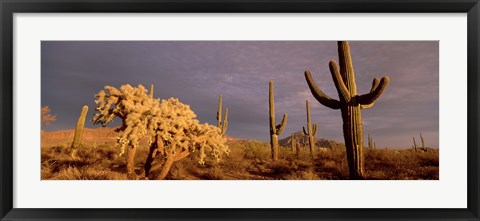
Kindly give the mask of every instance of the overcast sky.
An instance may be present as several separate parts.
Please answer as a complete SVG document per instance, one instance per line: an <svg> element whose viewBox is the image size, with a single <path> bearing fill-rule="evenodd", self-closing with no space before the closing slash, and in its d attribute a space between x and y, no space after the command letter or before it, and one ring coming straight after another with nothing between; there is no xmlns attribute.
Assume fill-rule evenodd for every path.
<svg viewBox="0 0 480 221"><path fill-rule="evenodd" d="M83 105L89 105L88 120L92 120L95 106L94 95L106 85L118 87L125 83L134 86L141 84L148 88L150 84L155 84L155 97L165 98L176 97L183 103L189 104L201 122L216 124L216 114L219 94L223 94L223 106L229 108L229 125L227 134L242 138L252 138L265 141L269 141L268 102L268 81L274 80L277 123L281 121L283 113L288 113L289 117L282 139L306 125L305 100L309 101L312 121L318 124L317 136L343 142L342 122L340 110L332 110L318 103L311 94L304 77L304 70L310 70L318 86L329 96L339 99L329 71L328 62L333 59L338 61L337 43L332 41L43 41L41 45L41 92L42 106L48 105L58 120L43 128L48 131L73 129ZM362 110L364 134L370 133L378 147L411 147L413 135L419 141L419 131L424 136L426 145L438 147L439 137L439 46L438 41L352 41L350 45L355 72L358 94L369 92L373 77L390 76L390 84L373 108ZM95 127L89 121L85 127ZM114 127L121 122L116 118Z"/></svg>

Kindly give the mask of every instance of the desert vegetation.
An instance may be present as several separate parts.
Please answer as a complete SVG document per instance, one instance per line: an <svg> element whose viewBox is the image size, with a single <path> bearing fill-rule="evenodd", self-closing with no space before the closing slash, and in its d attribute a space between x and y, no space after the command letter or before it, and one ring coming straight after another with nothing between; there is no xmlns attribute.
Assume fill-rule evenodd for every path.
<svg viewBox="0 0 480 221"><path fill-rule="evenodd" d="M165 179L174 180L343 180L350 179L349 174L345 148L343 144L328 140L317 139L316 148L312 157L310 151L307 137L299 130L295 135L297 151L291 151L291 135L279 141L279 157L278 161L272 161L270 143L251 140L243 140L228 138L227 144L230 150L229 154L222 157L220 161L210 158L205 159L205 164L198 164L198 151L173 164ZM45 139L51 143L42 146L42 179L53 180L122 180L129 179L126 173L126 155L119 156L119 149L116 145L115 137L119 134L112 128L100 128L96 129L86 129L83 145L78 151L75 159L70 158L70 145L68 141L74 135L72 130L70 136L62 133L61 138L54 139L55 132L47 133ZM414 149L404 149L398 150L382 147L375 149L365 149L364 153L365 161L365 179L378 180L412 180L439 179L438 162L439 149L427 148L429 151L420 151L416 153ZM135 158L134 170L138 180L150 179L144 175L145 160L149 154L148 144L145 140L141 140ZM162 161L156 159L152 164L151 177L156 177L160 172ZM95 137L102 134L102 143Z"/></svg>
<svg viewBox="0 0 480 221"><path fill-rule="evenodd" d="M318 88L309 71L305 71L306 86L319 103L331 109L340 109L343 122L344 143L316 137L317 131L321 129L311 118L309 104L306 100L306 127L282 139L279 138L287 126L287 112L279 125L275 122L274 80L269 81L269 97L268 112L270 143L232 137L227 134L228 123L228 108L223 112L223 97L219 94L218 107L216 115L217 125L201 123L190 106L173 97L167 99L155 98L153 84L148 91L142 84L135 87L127 84L118 87L106 86L95 95L95 106L92 122L103 127L95 129L83 128L87 119L88 105L82 108L75 130L60 132L42 132L42 179L56 179L60 180L77 179L129 179L133 180L162 179L267 180L275 179L302 180L339 179L439 179L439 150L425 146L424 139L420 132L422 147L418 148L413 136L413 147L405 149L394 149L386 147L377 147L372 136L368 135L368 148L364 148L364 137L361 110L371 108L386 89L390 81L388 77L374 78L369 93L358 96L356 86L353 65L348 42L340 41L338 45L339 66L333 59L328 65L340 99L333 99ZM41 109L43 126L56 120L46 105ZM113 121L119 121L121 126L108 128Z"/></svg>

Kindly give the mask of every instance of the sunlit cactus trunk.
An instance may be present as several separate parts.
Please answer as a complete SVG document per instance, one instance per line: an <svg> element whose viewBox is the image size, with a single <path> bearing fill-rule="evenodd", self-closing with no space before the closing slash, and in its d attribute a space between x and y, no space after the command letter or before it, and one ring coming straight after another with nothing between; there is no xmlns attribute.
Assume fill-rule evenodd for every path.
<svg viewBox="0 0 480 221"><path fill-rule="evenodd" d="M153 98L154 94L154 86L152 83L150 86L149 97L152 98Z"/></svg>
<svg viewBox="0 0 480 221"><path fill-rule="evenodd" d="M71 146L72 150L71 154L71 158L76 158L76 153L81 144L82 134L83 136L83 131L87 113L88 111L88 106L84 105L86 106L83 106L82 111L78 119L75 130L74 138Z"/></svg>
<svg viewBox="0 0 480 221"><path fill-rule="evenodd" d="M330 71L340 99L338 100L332 99L319 89L313 80L309 71L305 72L306 81L314 97L323 105L333 109L340 109L343 121L343 130L350 176L350 179L362 179L364 175L363 148L363 135L362 118L360 109L364 109L372 107L377 98L380 97L383 92L389 84L389 77L384 77L380 80L374 78L370 92L363 95L357 95L354 71L348 42L339 40L338 45L339 63L340 71L336 62L332 60L329 64Z"/></svg>
<svg viewBox="0 0 480 221"><path fill-rule="evenodd" d="M225 115L223 121L223 125L222 122L222 94L221 96L220 94L219 99L217 114L217 120L218 126L220 129L222 135L225 135L228 127L228 108L225 109Z"/></svg>
<svg viewBox="0 0 480 221"><path fill-rule="evenodd" d="M306 130L304 126L303 129L303 131L304 135L308 136L310 151L311 155L313 156L314 151L315 147L315 135L317 132L317 124L311 124L310 115L310 111L308 103L308 101L306 101L306 105L307 121L307 128Z"/></svg>
<svg viewBox="0 0 480 221"><path fill-rule="evenodd" d="M269 81L269 114L270 132L271 142L272 156L272 160L274 161L278 160L278 154L279 150L278 137L283 131L286 125L288 115L284 114L283 118L281 123L277 125L275 123L275 119L274 98L274 88L273 81Z"/></svg>

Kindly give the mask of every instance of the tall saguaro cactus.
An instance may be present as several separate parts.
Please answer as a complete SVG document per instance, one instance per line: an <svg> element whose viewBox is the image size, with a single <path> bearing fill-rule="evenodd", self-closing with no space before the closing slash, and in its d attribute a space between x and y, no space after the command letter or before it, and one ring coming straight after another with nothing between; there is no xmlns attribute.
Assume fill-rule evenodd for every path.
<svg viewBox="0 0 480 221"><path fill-rule="evenodd" d="M314 97L323 105L332 109L340 109L343 121L343 130L350 175L350 179L362 179L364 171L363 152L363 131L361 114L360 110L372 107L376 101L381 95L387 87L389 83L389 77L384 77L380 80L374 77L371 89L369 93L362 95L357 95L357 92L353 66L350 51L349 45L347 41L338 41L338 50L340 67L340 71L337 64L334 60L329 62L330 71L339 96L339 100L333 99L320 90L317 86L308 70L305 71L305 77L308 85Z"/></svg>
<svg viewBox="0 0 480 221"><path fill-rule="evenodd" d="M283 116L282 122L276 126L275 122L275 118L274 99L274 86L273 81L269 81L269 114L270 132L271 142L272 156L272 160L274 161L278 160L278 154L279 150L278 137L283 131L286 125L287 120L288 116L286 113Z"/></svg>
<svg viewBox="0 0 480 221"><path fill-rule="evenodd" d="M308 102L309 101L306 101L306 105L307 121L307 131L304 126L303 129L303 133L307 136L308 136L310 151L311 155L312 153L312 156L315 148L315 135L317 132L317 124L311 124L309 107Z"/></svg>
<svg viewBox="0 0 480 221"><path fill-rule="evenodd" d="M228 108L225 109L225 114L223 122L223 126L222 123L222 95L219 96L219 101L217 115L218 127L219 127L221 131L221 135L225 135L227 130L228 124Z"/></svg>
<svg viewBox="0 0 480 221"><path fill-rule="evenodd" d="M76 152L78 149L81 143L81 140L83 132L85 122L87 113L88 111L88 106L84 105L86 106L83 106L82 111L79 117L76 125L74 137L71 147L72 148L71 157L74 158L76 157Z"/></svg>

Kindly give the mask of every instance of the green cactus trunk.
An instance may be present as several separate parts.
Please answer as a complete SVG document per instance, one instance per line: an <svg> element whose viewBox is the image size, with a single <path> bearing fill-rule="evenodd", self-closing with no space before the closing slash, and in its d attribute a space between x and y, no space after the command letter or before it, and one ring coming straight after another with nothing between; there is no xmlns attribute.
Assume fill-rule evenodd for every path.
<svg viewBox="0 0 480 221"><path fill-rule="evenodd" d="M287 120L287 114L284 114L282 121L279 125L275 125L275 118L274 97L274 88L273 81L269 81L269 114L270 132L271 144L272 156L272 160L274 161L278 160L278 154L279 150L278 137L283 131L285 127Z"/></svg>
<svg viewBox="0 0 480 221"><path fill-rule="evenodd" d="M322 104L333 109L340 109L343 122L343 130L350 176L350 179L363 179L364 173L363 150L363 135L362 118L360 109L366 109L372 107L377 98L381 95L386 88L389 82L389 78L385 77L380 80L374 78L370 92L363 95L357 95L354 71L348 42L339 40L338 45L339 63L340 71L336 62L332 60L329 64L331 74L340 99L336 100L331 98L321 91L313 80L309 71L305 71L305 77L308 85L314 97Z"/></svg>
<svg viewBox="0 0 480 221"><path fill-rule="evenodd" d="M83 133L84 126L88 110L88 106L84 105L86 106L83 106L82 111L78 119L75 130L74 138L71 146L72 150L71 155L72 158L76 158L76 152L80 146Z"/></svg>

